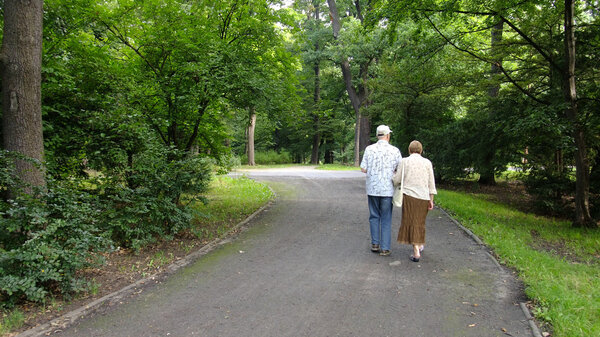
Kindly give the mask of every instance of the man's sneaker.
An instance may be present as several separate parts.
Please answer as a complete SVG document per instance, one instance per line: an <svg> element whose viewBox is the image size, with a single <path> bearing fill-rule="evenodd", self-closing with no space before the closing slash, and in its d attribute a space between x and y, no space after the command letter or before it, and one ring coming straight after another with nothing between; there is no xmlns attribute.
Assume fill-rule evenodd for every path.
<svg viewBox="0 0 600 337"><path fill-rule="evenodd" d="M379 252L380 250L380 246L377 244L372 244L371 247L371 251L374 252Z"/></svg>
<svg viewBox="0 0 600 337"><path fill-rule="evenodd" d="M381 256L389 256L391 253L391 251L389 250L383 250L378 254Z"/></svg>

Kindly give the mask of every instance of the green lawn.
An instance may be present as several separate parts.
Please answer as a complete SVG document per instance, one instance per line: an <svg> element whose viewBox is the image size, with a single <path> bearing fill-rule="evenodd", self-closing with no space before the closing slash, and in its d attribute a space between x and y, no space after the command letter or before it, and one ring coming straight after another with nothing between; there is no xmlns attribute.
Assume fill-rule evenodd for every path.
<svg viewBox="0 0 600 337"><path fill-rule="evenodd" d="M252 166L246 165L242 165L236 168L239 169L245 170L260 169L279 168L300 167L314 167L319 170L336 170L340 171L340 170L344 171L351 170L360 170L360 168L352 166L339 164L322 164L318 165L304 164L281 164L261 165L257 165Z"/></svg>
<svg viewBox="0 0 600 337"><path fill-rule="evenodd" d="M269 165L258 164L253 166L247 165L241 165L235 168L233 171L235 171L235 169L241 169L246 170L259 169L280 168L285 168L301 166L310 166L306 164L295 164L289 163L291 164L267 164Z"/></svg>
<svg viewBox="0 0 600 337"><path fill-rule="evenodd" d="M600 230L572 228L570 222L523 213L501 204L487 201L485 195L479 195L439 190L436 199L437 203L452 214L466 227L471 230L496 252L501 262L517 271L521 280L525 283L527 295L534 301L536 317L550 324L553 330L553 337L600 336Z"/></svg>
<svg viewBox="0 0 600 337"><path fill-rule="evenodd" d="M206 239L211 239L221 235L251 214L265 204L274 197L273 192L265 185L252 180L246 177L242 177L234 178L226 176L216 176L211 183L210 190L207 195L208 203L204 204L200 202L195 203L192 207L196 212L193 231L200 237Z"/></svg>

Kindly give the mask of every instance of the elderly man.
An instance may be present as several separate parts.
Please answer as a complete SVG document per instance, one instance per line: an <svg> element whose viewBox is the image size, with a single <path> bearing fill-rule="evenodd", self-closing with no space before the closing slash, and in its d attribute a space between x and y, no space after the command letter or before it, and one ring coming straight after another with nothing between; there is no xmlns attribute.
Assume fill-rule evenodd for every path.
<svg viewBox="0 0 600 337"><path fill-rule="evenodd" d="M369 218L371 238L371 251L378 252L382 256L390 255L391 228L392 210L392 200L394 189L392 178L396 170L402 159L399 149L389 144L391 130L388 126L384 125L377 126L377 134L378 142L367 147L364 153L363 159L360 165L362 172L366 173L366 190L368 197L368 203L370 214Z"/></svg>

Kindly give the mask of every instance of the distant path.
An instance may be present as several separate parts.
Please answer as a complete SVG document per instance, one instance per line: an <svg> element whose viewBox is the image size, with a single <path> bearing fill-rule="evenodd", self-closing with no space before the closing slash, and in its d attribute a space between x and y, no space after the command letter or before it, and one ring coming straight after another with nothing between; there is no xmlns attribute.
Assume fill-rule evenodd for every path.
<svg viewBox="0 0 600 337"><path fill-rule="evenodd" d="M434 337L533 336L518 302L525 300L519 285L512 275L495 264L484 249L463 233L439 210L430 211L427 228L427 245L420 264L407 260L412 248L393 243L391 257L381 257L369 251L368 213L362 173L353 171L341 172L302 169L254 170L245 173L258 180L268 182L278 195L276 203L251 221L250 228L229 243L225 244L157 285L146 290L134 298L78 323L57 336L288 336L412 336ZM400 213L397 208L394 214L393 237L397 234Z"/></svg>

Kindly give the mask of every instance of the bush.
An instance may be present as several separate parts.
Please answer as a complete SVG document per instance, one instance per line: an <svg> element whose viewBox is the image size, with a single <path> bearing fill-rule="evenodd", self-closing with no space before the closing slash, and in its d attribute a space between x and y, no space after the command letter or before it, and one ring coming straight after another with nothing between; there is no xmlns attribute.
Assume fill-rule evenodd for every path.
<svg viewBox="0 0 600 337"><path fill-rule="evenodd" d="M274 150L269 150L265 152L255 152L255 163L259 165L266 165L287 164L292 163L292 158L290 154L286 151L278 152ZM242 156L242 164L247 165L248 161L247 155Z"/></svg>
<svg viewBox="0 0 600 337"><path fill-rule="evenodd" d="M216 159L214 164L216 169L215 170L217 175L221 175L226 174L236 167L239 167L241 164L241 159L237 156L233 154L229 153L227 154L221 155L217 161Z"/></svg>
<svg viewBox="0 0 600 337"><path fill-rule="evenodd" d="M16 186L22 186L15 174L10 154L4 151L0 155L0 161L8 165L0 167L0 185L4 189L8 188L15 194L11 200L0 200L0 296L4 306L11 306L21 300L43 301L50 290L66 294L83 289L83 283L76 276L78 270L94 265L99 262L96 252L108 250L111 242L103 236L96 220L98 216L97 199L67 183L60 183L50 180L46 191L37 191L36 197L17 192Z"/></svg>
<svg viewBox="0 0 600 337"><path fill-rule="evenodd" d="M106 221L103 225L106 229L110 238L118 245L124 247L130 247L136 250L158 239L171 239L173 235L185 229L189 228L191 217L190 209L181 203L181 197L185 194L187 198L202 198L200 194L207 190L211 175L209 161L198 156L188 157L175 152L156 149L152 151L142 154L134 162L132 168L126 170L124 176L117 176L99 179L101 193L105 202L102 218Z"/></svg>
<svg viewBox="0 0 600 337"><path fill-rule="evenodd" d="M534 197L534 205L538 211L548 215L561 216L567 216L573 213L572 199L575 189L575 182L569 178L568 174L544 169L532 169L524 180L525 185L528 193Z"/></svg>
<svg viewBox="0 0 600 337"><path fill-rule="evenodd" d="M58 181L49 179L47 189L29 195L18 191L23 186L14 170L13 159L22 157L0 151L0 190L11 190L12 199L0 199L0 299L6 307L24 300L43 302L49 293L60 293L66 296L85 289L85 282L77 277L77 271L101 264L98 252L107 251L116 245L138 249L157 239L169 238L191 225L191 207L181 201L203 199L202 194L207 190L211 175L209 160L196 156L187 156L180 152L168 150L160 146L149 146L147 150L132 157L131 165L105 171L90 180L77 179Z"/></svg>

